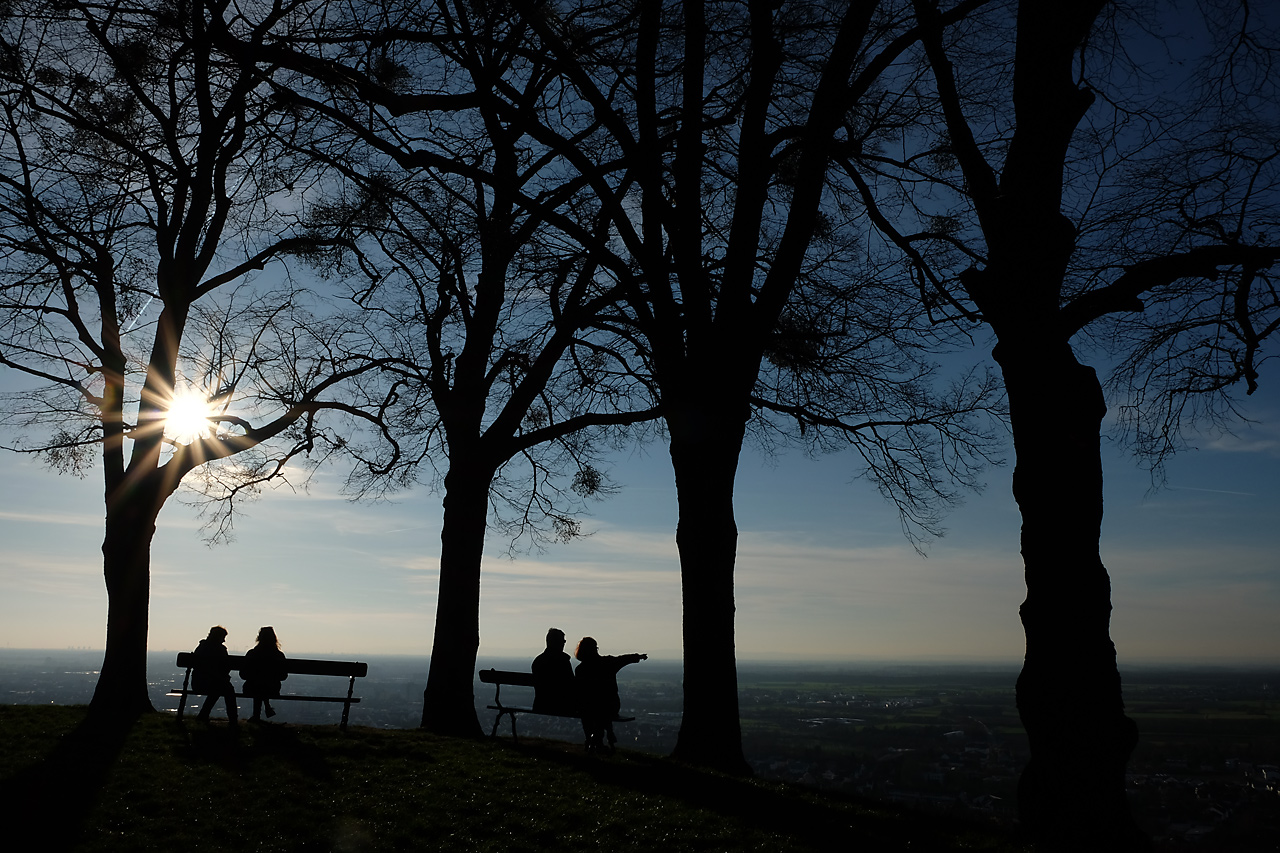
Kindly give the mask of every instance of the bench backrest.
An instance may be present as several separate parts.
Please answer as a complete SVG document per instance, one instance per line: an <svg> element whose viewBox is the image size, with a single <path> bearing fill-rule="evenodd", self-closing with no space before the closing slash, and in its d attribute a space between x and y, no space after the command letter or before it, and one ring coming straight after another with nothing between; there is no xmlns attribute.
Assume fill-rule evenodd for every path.
<svg viewBox="0 0 1280 853"><path fill-rule="evenodd" d="M366 677L368 670L368 663L294 658L285 656L286 670L289 674L355 677ZM193 652L180 652L177 656L176 663L179 668L186 668L192 666L197 662ZM238 671L244 664L244 655L229 655L230 671Z"/></svg>
<svg viewBox="0 0 1280 853"><path fill-rule="evenodd" d="M479 670L479 675L481 682L491 684L523 686L535 687L534 675L530 672L500 671L495 669Z"/></svg>

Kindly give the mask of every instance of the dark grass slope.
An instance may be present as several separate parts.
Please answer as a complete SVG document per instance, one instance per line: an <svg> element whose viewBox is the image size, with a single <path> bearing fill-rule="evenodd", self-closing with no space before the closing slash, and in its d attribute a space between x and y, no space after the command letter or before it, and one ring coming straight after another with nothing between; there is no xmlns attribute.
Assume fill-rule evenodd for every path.
<svg viewBox="0 0 1280 853"><path fill-rule="evenodd" d="M7 836L26 826L34 837L22 849L107 851L183 850L288 851L833 851L1022 850L995 830L829 795L796 786L739 779L685 767L658 756L623 751L612 757L588 758L576 746L553 741L459 740L408 730L350 729L345 735L332 726L242 725L238 738L223 723L177 725L168 715L148 715L122 737L86 729L84 707L0 705L0 794Z"/></svg>

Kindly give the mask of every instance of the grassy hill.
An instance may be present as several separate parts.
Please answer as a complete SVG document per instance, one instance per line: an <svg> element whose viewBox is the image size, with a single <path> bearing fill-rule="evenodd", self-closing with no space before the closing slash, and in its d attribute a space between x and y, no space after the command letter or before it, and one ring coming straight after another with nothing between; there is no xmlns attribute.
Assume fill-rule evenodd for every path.
<svg viewBox="0 0 1280 853"><path fill-rule="evenodd" d="M86 730L84 707L0 705L0 806L6 813L5 834L14 839L16 827L32 827L37 835L26 849L105 851L392 851L832 851L1023 850L995 830L787 785L734 778L683 766L658 756L624 751L610 757L587 757L579 746L552 741L468 740L437 737L419 731L291 725L242 726L237 737L219 720L208 726L156 714L144 718L126 735L112 737Z"/></svg>

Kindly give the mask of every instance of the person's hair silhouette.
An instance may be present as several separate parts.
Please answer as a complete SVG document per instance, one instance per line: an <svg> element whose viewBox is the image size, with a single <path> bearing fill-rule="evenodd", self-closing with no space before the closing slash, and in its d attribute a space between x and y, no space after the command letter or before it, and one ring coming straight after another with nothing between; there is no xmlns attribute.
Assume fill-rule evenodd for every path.
<svg viewBox="0 0 1280 853"><path fill-rule="evenodd" d="M224 698L229 724L234 727L237 723L235 690L230 679L230 660L224 641L228 634L224 627L217 625L211 628L206 639L200 641L194 652L193 679L192 689L196 692L208 694L196 719L208 723L211 713L219 698Z"/></svg>
<svg viewBox="0 0 1280 853"><path fill-rule="evenodd" d="M264 706L267 718L274 717L276 713L269 700L279 696L281 684L288 676L284 654L280 650L280 644L273 627L263 626L257 636L256 645L245 654L240 674L244 681L244 693L253 698L253 710L250 721L261 721L260 713Z"/></svg>
<svg viewBox="0 0 1280 853"><path fill-rule="evenodd" d="M587 752L592 753L600 749L611 752L617 740L612 724L621 707L616 676L621 667L647 659L647 654L631 654L619 656L601 656L596 639L588 636L579 642L574 655L580 662L575 673Z"/></svg>

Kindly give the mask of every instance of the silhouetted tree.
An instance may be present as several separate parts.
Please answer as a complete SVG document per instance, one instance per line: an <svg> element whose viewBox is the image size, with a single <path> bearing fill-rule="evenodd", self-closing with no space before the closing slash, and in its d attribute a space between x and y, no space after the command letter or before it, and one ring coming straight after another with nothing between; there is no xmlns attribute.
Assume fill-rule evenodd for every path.
<svg viewBox="0 0 1280 853"><path fill-rule="evenodd" d="M885 120L877 77L920 36L893 4L692 3L511 3L536 36L536 51L564 81L563 93L540 111L510 107L507 114L589 185L611 229L607 243L588 228L564 226L607 267L634 271L634 284L625 291L627 319L644 337L668 433L679 504L678 534L684 607L684 716L674 756L701 764L746 772L739 725L734 638L734 570L737 535L733 499L737 463L750 430L762 437L795 436L818 447L851 444L866 463L867 476L903 509L908 530L928 529L953 481L970 482L988 447L975 416L993 407L991 388L980 380L943 397L932 392L927 352L950 334L950 327L929 327L901 270L872 266L859 236L865 228L855 196L832 184L828 167L844 133L845 117L860 103Z"/></svg>
<svg viewBox="0 0 1280 853"><path fill-rule="evenodd" d="M370 423L347 380L373 364L342 343L354 330L336 317L312 313L321 303L282 275L277 283L254 283L254 274L290 254L315 254L324 244L294 228L302 186L316 176L312 164L289 157L281 140L296 131L296 116L276 110L261 85L262 69L246 69L214 48L208 22L226 10L224 4L161 0L128 6L20 0L6 4L0 31L0 365L25 375L35 386L5 395L5 423L19 432L17 448L39 454L56 469L82 471L101 460L105 500L104 573L108 596L106 653L90 710L98 717L127 718L151 708L146 681L150 548L161 508L178 487L200 468L206 494L228 500L214 517L214 536L226 535L229 507L266 480L283 476L303 453L321 456L350 441L330 433L316 417L326 408ZM178 436L168 414L192 395L205 421ZM264 11L264 28L279 22L283 12L279 7ZM262 30L243 25L246 40L261 38Z"/></svg>
<svg viewBox="0 0 1280 853"><path fill-rule="evenodd" d="M911 259L931 312L983 319L998 340L993 351L1007 389L1016 456L1013 491L1020 509L1027 595L1020 611L1026 634L1026 659L1017 686L1018 705L1032 754L1020 783L1018 809L1035 838L1068 850L1142 847L1147 843L1131 820L1124 790L1125 765L1138 736L1135 724L1125 716L1114 646L1109 636L1110 582L1099 551L1103 502L1100 430L1107 409L1099 377L1076 354L1085 332L1123 342L1134 389L1165 401L1156 451L1177 433L1179 401L1198 391L1216 392L1241 379L1253 382L1260 339L1275 328L1277 296L1265 272L1279 255L1266 233L1274 230L1276 206L1274 105L1251 116L1238 96L1211 115L1197 110L1191 87L1157 100L1146 86L1163 84L1150 54L1127 69L1121 23L1132 7L1103 1L993 3L958 26L945 27L939 2L913 0L920 23L929 29L921 65L906 62L894 73L918 104L914 124L896 153L847 145L837 159L861 187L882 233ZM1243 26L1232 60L1243 59L1247 40L1275 47L1275 30L1259 33L1256 18ZM1113 332L1111 314L1144 313Z"/></svg>
<svg viewBox="0 0 1280 853"><path fill-rule="evenodd" d="M903 294L897 271L871 268L858 248L856 214L826 190L827 164L845 112L875 87L876 75L919 35L902 31L909 17L883 13L875 2L841 10L786 4L565 3L440 3L364 6L307 39L279 39L253 53L306 71L327 93L286 96L347 128L382 157L435 182L479 233L467 239L420 204L413 215L431 221L405 229L429 267L405 277L433 298L423 302L432 404L449 438L445 527L453 505L469 504L465 550L442 556L442 597L424 723L443 730L474 731L471 690L482 526L476 489L502 461L521 420L542 410L525 408L539 387L522 378L510 399L492 397L494 368L513 363L496 311L529 311L529 296L502 283L530 239L550 264L535 279L572 296L564 282L611 289L588 310L560 308L554 328L579 335L623 377L638 357L662 404L680 501L679 542L685 599L686 713L677 755L694 761L745 771L738 725L733 633L733 479L749 423L764 441L799 432L812 449L851 442L869 464L870 477L903 509L908 531L929 530L937 503L950 498L949 480L971 481L988 443L974 416L992 407L992 387L980 379L940 397L932 392L932 368L922 355L946 334L922 327L917 302ZM436 342L441 329L465 332L465 345L454 351ZM542 352L549 368L569 338L552 338Z"/></svg>
<svg viewBox="0 0 1280 853"><path fill-rule="evenodd" d="M537 211L527 208L521 195L540 175L519 152L519 139L492 120L489 137L478 131L468 163L485 167L492 181L485 184L432 170L411 182L415 190L434 183L434 191L399 194L392 206L395 220L377 235L381 250L396 269L360 298L364 306L384 318L383 354L400 362L401 399L391 411L398 436L416 451L410 461L425 467L444 494L439 585L429 677L424 693L422 725L438 733L469 735L480 733L472 691L478 650L481 565L488 530L504 535L512 547L539 547L546 539L567 543L581 532L573 505L612 490L604 473L595 467L600 445L615 446L630 427L658 416L644 383L645 368L623 336L590 329L590 322L618 299L619 284L579 249L549 235Z"/></svg>
<svg viewBox="0 0 1280 853"><path fill-rule="evenodd" d="M515 546L573 539L581 530L573 505L611 488L594 463L600 446L622 440L616 431L657 418L644 364L625 327L600 323L631 276L624 269L609 271L550 223L560 220L589 223L595 215L579 184L567 178L505 114L510 109L540 109L555 78L537 56L527 54L527 28L483 4L415 4L367 4L327 18L318 31L280 30L264 44L232 48L249 61L287 64L308 74L307 85L278 89L276 98L325 122L298 150L342 172L348 185L314 213L318 226L347 235L374 279L351 295L376 320L381 358L396 362L396 401L383 414L404 445L406 466L394 475L400 483L421 467L444 493L439 592L422 725L441 734L479 735L472 688L478 648L481 566L487 530L500 530ZM375 476L361 486L379 486Z"/></svg>

